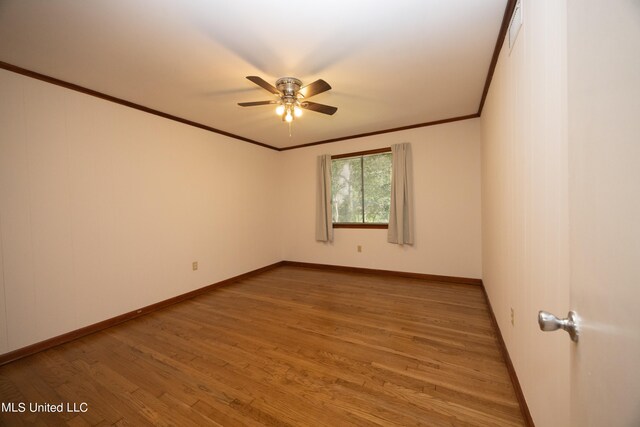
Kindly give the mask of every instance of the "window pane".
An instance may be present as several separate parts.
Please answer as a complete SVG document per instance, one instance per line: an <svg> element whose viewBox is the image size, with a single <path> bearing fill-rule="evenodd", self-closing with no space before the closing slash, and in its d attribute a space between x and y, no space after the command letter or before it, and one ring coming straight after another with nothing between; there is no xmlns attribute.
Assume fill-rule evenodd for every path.
<svg viewBox="0 0 640 427"><path fill-rule="evenodd" d="M364 177L364 211L365 223L388 223L391 194L391 174L392 156L390 152L385 154L373 155L363 157Z"/></svg>
<svg viewBox="0 0 640 427"><path fill-rule="evenodd" d="M339 223L358 222L362 223L362 168L361 157L353 158L337 159L332 161L332 198L333 222Z"/></svg>

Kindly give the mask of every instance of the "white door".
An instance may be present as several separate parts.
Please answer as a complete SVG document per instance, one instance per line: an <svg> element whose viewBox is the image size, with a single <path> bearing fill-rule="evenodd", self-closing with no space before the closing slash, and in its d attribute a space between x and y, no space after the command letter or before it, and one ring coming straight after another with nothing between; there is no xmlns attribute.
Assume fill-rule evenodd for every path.
<svg viewBox="0 0 640 427"><path fill-rule="evenodd" d="M567 40L569 171L571 281L571 308L581 317L581 334L571 353L571 417L573 426L640 426L640 0L568 0L567 16L568 24Z"/></svg>

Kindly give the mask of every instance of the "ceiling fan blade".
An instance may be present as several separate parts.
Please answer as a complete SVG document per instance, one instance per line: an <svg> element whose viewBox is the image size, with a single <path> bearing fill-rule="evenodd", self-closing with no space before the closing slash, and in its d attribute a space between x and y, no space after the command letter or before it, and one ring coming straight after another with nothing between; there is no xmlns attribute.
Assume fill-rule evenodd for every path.
<svg viewBox="0 0 640 427"><path fill-rule="evenodd" d="M333 115L339 108L331 106L312 102L306 101L300 104L301 108L329 115Z"/></svg>
<svg viewBox="0 0 640 427"><path fill-rule="evenodd" d="M259 86L272 93L276 95L281 95L281 93L272 85L267 82L263 79L257 76L246 76L247 79Z"/></svg>
<svg viewBox="0 0 640 427"><path fill-rule="evenodd" d="M299 92L304 98L308 98L331 89L331 86L325 81L320 79L301 88Z"/></svg>
<svg viewBox="0 0 640 427"><path fill-rule="evenodd" d="M264 101L248 102L238 103L238 105L243 107L254 106L264 105L275 104L279 102L275 100L271 100L269 101Z"/></svg>

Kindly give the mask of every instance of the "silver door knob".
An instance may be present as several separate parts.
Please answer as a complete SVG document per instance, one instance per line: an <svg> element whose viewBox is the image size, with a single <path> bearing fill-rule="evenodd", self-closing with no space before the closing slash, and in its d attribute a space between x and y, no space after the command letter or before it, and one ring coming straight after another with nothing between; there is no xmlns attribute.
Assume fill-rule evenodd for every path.
<svg viewBox="0 0 640 427"><path fill-rule="evenodd" d="M554 330L562 329L568 332L572 341L578 342L579 334L578 316L574 311L570 311L566 319L559 319L554 315L545 311L539 311L538 316L538 320L539 326L542 331L556 331Z"/></svg>

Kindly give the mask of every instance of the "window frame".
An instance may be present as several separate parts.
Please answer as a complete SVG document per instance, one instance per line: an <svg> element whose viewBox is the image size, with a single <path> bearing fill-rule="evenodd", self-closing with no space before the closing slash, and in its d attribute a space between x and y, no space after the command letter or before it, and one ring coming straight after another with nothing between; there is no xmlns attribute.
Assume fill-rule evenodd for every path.
<svg viewBox="0 0 640 427"><path fill-rule="evenodd" d="M360 157L361 158L366 155L371 155L388 153L392 153L391 147L383 147L383 148L347 153L331 156L331 161L339 159ZM388 229L388 223L366 223L362 222L352 223L334 223L332 217L332 224L333 228L342 228L365 229ZM364 188L363 190L363 198L364 196ZM363 208L364 210L364 203Z"/></svg>

